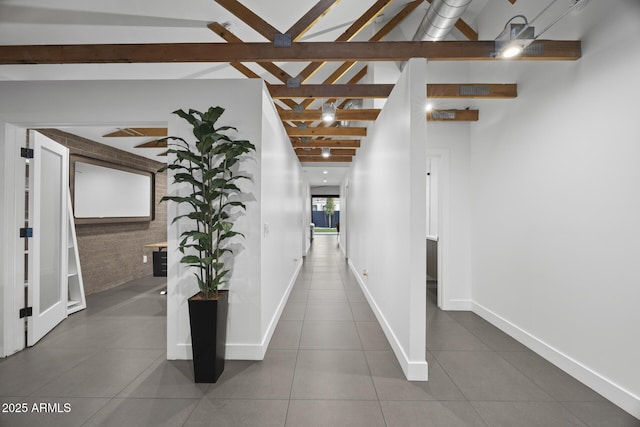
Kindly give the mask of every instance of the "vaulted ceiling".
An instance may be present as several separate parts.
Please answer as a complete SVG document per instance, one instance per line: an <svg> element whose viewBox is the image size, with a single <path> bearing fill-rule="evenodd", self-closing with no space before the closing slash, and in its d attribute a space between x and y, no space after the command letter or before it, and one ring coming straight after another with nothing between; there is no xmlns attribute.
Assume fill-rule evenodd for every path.
<svg viewBox="0 0 640 427"><path fill-rule="evenodd" d="M300 161L304 163L350 162L366 136L367 124L375 120L380 110L364 100L387 98L393 82L371 84L367 62L387 61L398 67L410 57L425 57L431 60L496 60L494 41L478 41L475 20L489 0L473 0L443 42L411 41L432 0L269 0L192 0L186 3L163 0L88 2L80 0L63 0L53 3L42 0L4 0L0 4L0 80L52 79L223 78L261 78L266 82ZM425 88L425 98L512 98L517 96L517 86L511 82L500 84L470 82L463 84L432 84ZM85 136L118 146L115 141L135 140L138 152L161 154L162 146L154 140L167 130L142 127L124 130L114 135L107 135L116 129L84 130ZM580 57L580 43L572 41L536 41L537 47L524 54L522 60L573 60ZM478 121L481 113L472 109L450 109L425 112L425 121ZM327 124L321 120L321 107L329 102L337 108L335 121ZM331 150L331 158L321 157L324 148ZM493 0L513 3L517 0Z"/></svg>

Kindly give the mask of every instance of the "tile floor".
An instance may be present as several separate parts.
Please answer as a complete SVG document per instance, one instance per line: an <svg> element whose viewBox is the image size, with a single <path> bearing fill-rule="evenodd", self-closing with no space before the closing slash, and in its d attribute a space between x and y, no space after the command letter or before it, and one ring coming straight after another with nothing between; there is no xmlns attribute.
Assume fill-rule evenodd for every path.
<svg viewBox="0 0 640 427"><path fill-rule="evenodd" d="M88 298L88 310L72 315L34 347L0 361L0 426L113 426L124 427L147 426L419 426L552 427L556 426L619 427L640 426L638 421L470 312L440 312L429 294L427 340L430 382L407 382L383 334L337 246L336 236L317 236L275 332L264 361L228 361L224 372L216 385L193 384L190 361L165 361L165 297L158 294L165 282L155 278L142 279ZM49 403L56 413L34 412L33 404ZM6 413L17 409L14 404L27 404L27 413Z"/></svg>

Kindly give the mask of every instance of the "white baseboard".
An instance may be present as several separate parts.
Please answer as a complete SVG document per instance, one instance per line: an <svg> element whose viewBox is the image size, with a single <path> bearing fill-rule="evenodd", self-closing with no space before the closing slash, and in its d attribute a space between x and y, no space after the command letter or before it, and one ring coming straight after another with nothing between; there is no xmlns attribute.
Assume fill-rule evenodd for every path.
<svg viewBox="0 0 640 427"><path fill-rule="evenodd" d="M302 260L300 260L287 288L282 298L260 343L227 343L225 350L225 360L263 360L269 344L282 313L285 307L292 289L297 279L302 267ZM177 344L172 348L172 352L168 353L167 360L192 360L192 351L190 343L188 344Z"/></svg>
<svg viewBox="0 0 640 427"><path fill-rule="evenodd" d="M477 314L484 319L544 358L586 385L635 417L640 419L640 397L636 396L584 365L558 350L485 307L473 301L473 312Z"/></svg>
<svg viewBox="0 0 640 427"><path fill-rule="evenodd" d="M411 381L428 381L428 365L426 360L414 361L410 360L389 324L366 287L353 263L349 259L348 263L357 281L389 342L404 373L407 379Z"/></svg>

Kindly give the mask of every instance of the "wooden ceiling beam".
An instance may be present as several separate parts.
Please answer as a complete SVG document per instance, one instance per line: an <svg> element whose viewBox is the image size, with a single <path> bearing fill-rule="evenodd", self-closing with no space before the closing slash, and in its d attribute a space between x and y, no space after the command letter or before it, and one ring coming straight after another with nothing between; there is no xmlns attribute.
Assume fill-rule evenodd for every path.
<svg viewBox="0 0 640 427"><path fill-rule="evenodd" d="M423 0L415 0L405 5L403 9L399 12L380 29L369 41L381 41L385 37L396 27L419 6L422 4Z"/></svg>
<svg viewBox="0 0 640 427"><path fill-rule="evenodd" d="M286 128L287 134L291 137L319 137L323 136L330 137L364 137L367 133L367 128L363 127L328 127L324 128L320 127L296 128Z"/></svg>
<svg viewBox="0 0 640 427"><path fill-rule="evenodd" d="M479 117L479 110L441 109L436 109L426 115L428 121L478 121ZM336 111L336 121L375 121L380 113L381 109L360 109L346 110L340 109ZM321 109L309 110L299 113L289 110L280 111L280 116L283 121L300 122L313 122L321 120ZM310 141L308 142L299 142L301 144L315 143L319 141Z"/></svg>
<svg viewBox="0 0 640 427"><path fill-rule="evenodd" d="M165 148L169 145L166 139L162 140L154 140L150 141L140 144L137 145L133 148Z"/></svg>
<svg viewBox="0 0 640 427"><path fill-rule="evenodd" d="M517 98L517 84L495 84L476 83L472 84L427 84L427 98L481 98L485 99L490 98L492 99Z"/></svg>
<svg viewBox="0 0 640 427"><path fill-rule="evenodd" d="M207 25L208 28L214 32L219 36L229 43L243 43L243 41L232 33L222 25L216 22L214 22ZM286 84L291 77L288 73L281 68L271 62L257 62L257 64L271 74L276 78L282 82Z"/></svg>
<svg viewBox="0 0 640 427"><path fill-rule="evenodd" d="M21 64L133 63L177 63L200 62L297 62L320 61L405 61L414 57L420 57L432 60L503 60L496 58L494 41L452 41L430 42L401 41L397 42L299 42L285 48L266 43L184 43L128 44L44 45L26 45L0 46L0 65ZM508 60L578 60L581 55L581 41L535 41L519 58Z"/></svg>
<svg viewBox="0 0 640 427"><path fill-rule="evenodd" d="M322 148L312 148L308 149L304 148L295 148L296 155L302 156L300 155L309 156L322 156ZM356 149L330 148L331 155L342 156L352 156L356 155ZM323 148L328 148L327 146Z"/></svg>
<svg viewBox="0 0 640 427"><path fill-rule="evenodd" d="M338 109L336 112L336 121L375 121L380 112L380 109ZM316 109L314 110L306 110L300 113L290 110L279 111L280 117L283 121L302 122L309 121L322 121L322 109Z"/></svg>
<svg viewBox="0 0 640 427"><path fill-rule="evenodd" d="M328 139L323 140L319 139L313 139L305 142L299 141L292 141L292 146L295 148L360 148L361 144L361 140L350 140L346 139L342 140Z"/></svg>
<svg viewBox="0 0 640 427"><path fill-rule="evenodd" d="M137 127L135 128L125 128L103 135L103 137L166 137L168 131L166 127L162 128L143 128Z"/></svg>
<svg viewBox="0 0 640 427"><path fill-rule="evenodd" d="M368 66L364 65L346 84L355 84L359 82L367 74L368 70ZM304 100L299 104L306 108L313 103L317 99L309 98ZM336 98L328 99L325 102L331 103L336 102ZM345 102L340 108L344 107L347 103ZM354 62L350 63L344 63L347 64L357 64ZM341 71L340 67L336 72ZM326 80L325 83L326 85Z"/></svg>
<svg viewBox="0 0 640 427"><path fill-rule="evenodd" d="M299 41L304 34L310 30L319 20L329 12L331 8L337 4L340 0L320 0L301 18L285 33L291 35L292 41Z"/></svg>
<svg viewBox="0 0 640 427"><path fill-rule="evenodd" d="M281 34L278 30L252 11L238 1L236 0L215 0L218 4L244 22L257 32L270 41L273 42L276 34ZM220 61L224 63L229 61Z"/></svg>
<svg viewBox="0 0 640 427"><path fill-rule="evenodd" d="M290 98L288 99L301 98L380 98L384 98L388 97L394 85L390 84L337 84L335 85L305 85L295 88L289 88L283 85L269 85L268 88L273 98L277 99Z"/></svg>
<svg viewBox="0 0 640 427"><path fill-rule="evenodd" d="M329 157L315 156L300 156L299 154L298 158L301 163L318 163L320 162L325 163L334 162L339 163L352 162L352 156L339 156L333 155Z"/></svg>
<svg viewBox="0 0 640 427"><path fill-rule="evenodd" d="M370 98L387 98L393 89L394 84L335 84L333 85L306 85L296 88L289 88L283 85L268 85L269 90L273 98L278 99L313 98L349 98L353 99ZM474 83L472 84L428 84L426 94L427 98L481 98L485 99L502 98L517 98L517 84L490 84Z"/></svg>
<svg viewBox="0 0 640 427"><path fill-rule="evenodd" d="M373 42L382 40L387 35L414 10L422 3L422 0L416 0L410 3L409 3L386 24L372 37L368 40ZM358 62L352 61L348 61L339 66L323 83L326 84L332 84L336 82ZM306 108L315 100L308 99L302 102L302 105ZM365 68L365 74L366 72L366 66ZM358 80L362 78L361 76Z"/></svg>
<svg viewBox="0 0 640 427"><path fill-rule="evenodd" d="M376 18L393 0L378 0L343 33L336 40L336 42L347 42L351 40ZM308 81L328 60L320 59L306 66L299 74L302 83ZM341 60L346 60L350 58L346 58Z"/></svg>

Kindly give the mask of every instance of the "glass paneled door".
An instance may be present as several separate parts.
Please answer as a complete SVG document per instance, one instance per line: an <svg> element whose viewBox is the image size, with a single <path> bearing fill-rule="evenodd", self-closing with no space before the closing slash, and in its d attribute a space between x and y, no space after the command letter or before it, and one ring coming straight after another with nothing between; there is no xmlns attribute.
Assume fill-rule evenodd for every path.
<svg viewBox="0 0 640 427"><path fill-rule="evenodd" d="M27 345L31 347L67 316L67 246L68 220L67 216L68 178L68 149L35 131L29 131L29 142L34 151L34 156L30 163L29 183L30 197L29 221L33 230L33 236L30 244L28 278L28 303L32 308L32 316L28 317L27 334Z"/></svg>

